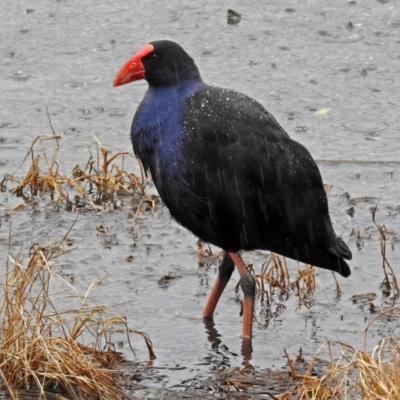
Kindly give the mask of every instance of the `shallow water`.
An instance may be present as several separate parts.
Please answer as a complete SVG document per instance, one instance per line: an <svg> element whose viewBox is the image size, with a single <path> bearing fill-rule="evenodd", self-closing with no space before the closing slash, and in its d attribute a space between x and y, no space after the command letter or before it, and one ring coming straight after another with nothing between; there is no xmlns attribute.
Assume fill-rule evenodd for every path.
<svg viewBox="0 0 400 400"><path fill-rule="evenodd" d="M15 172L35 136L51 133L46 113L47 107L55 131L64 135L59 161L61 170L69 175L76 164L84 164L88 157L87 143L95 136L114 151L131 150L129 131L132 116L146 89L145 81L113 89L111 84L116 71L141 45L152 40L167 38L179 42L194 57L206 82L241 91L263 103L293 138L304 144L318 162L325 182L333 185L329 198L331 217L336 231L349 245L353 253L352 274L349 279L338 278L342 292L337 296L331 273L319 270L317 288L310 308L299 307L295 295L281 303L286 309L265 326L262 306L258 303L253 344L253 366L279 368L285 365L283 348L294 356L301 348L306 355L313 354L327 337L360 347L367 320L372 317L368 307L351 302L351 295L367 292L378 293L375 305L379 308L391 303L382 294L380 283L383 279L379 240L369 209L379 203L376 219L390 231L399 232L400 170L399 72L400 68L400 2L367 0L357 2L305 1L240 2L172 1L167 3L137 1L102 4L92 1L43 1L35 2L7 2L3 7L3 21L0 25L0 175ZM132 222L127 207L120 211L80 214L70 236L79 246L69 257L75 268L66 267L64 274L77 273L85 285L107 273L108 279L91 294L103 302L116 305L117 312L127 316L130 327L147 332L153 341L157 358L153 365L163 368L161 381L153 387L170 386L210 370L210 365L239 366L241 320L234 285L239 277L235 275L221 300L214 320L220 343L209 343L200 312L215 277L216 267L198 267L196 238L172 221L166 209L159 206L154 216L140 216L133 235L129 229ZM50 241L65 234L78 215L66 212L22 210L7 217L3 213L21 200L0 193L0 245L5 255L10 225L14 249L22 248L27 253L32 243ZM397 334L395 322L381 320L370 331L369 345L373 347L384 335ZM399 271L400 251L396 235L389 235L387 256L395 272ZM226 12L229 7L243 14L240 25L227 25ZM254 252L243 258L259 269L267 254ZM146 360L146 350L138 338L135 344L138 360ZM162 286L156 282L169 273L178 276ZM101 224L107 227L109 235L100 234L94 227ZM359 241L348 235L352 229L363 233ZM344 193L356 198L368 197L350 205ZM137 171L138 167L132 158L127 167ZM354 218L345 213L352 205L355 209ZM22 176L27 169L24 165L16 175ZM133 262L124 261L127 255L133 255Z"/></svg>

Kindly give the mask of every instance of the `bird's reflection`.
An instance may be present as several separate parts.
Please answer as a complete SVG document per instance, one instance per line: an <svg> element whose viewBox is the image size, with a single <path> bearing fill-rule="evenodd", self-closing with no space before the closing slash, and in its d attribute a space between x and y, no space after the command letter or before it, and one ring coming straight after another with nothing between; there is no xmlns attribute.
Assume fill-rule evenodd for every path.
<svg viewBox="0 0 400 400"><path fill-rule="evenodd" d="M219 363L219 365L227 366L227 367L231 366L231 360L229 356L237 357L239 355L237 353L231 352L227 346L222 343L221 336L217 330L212 316L205 316L203 320L208 341L210 342L212 349L217 356L218 354L218 358L222 357L222 362ZM246 366L250 366L250 362L252 354L252 343L251 338L242 338L241 354L243 358L242 365Z"/></svg>
<svg viewBox="0 0 400 400"><path fill-rule="evenodd" d="M242 343L241 352L243 359L242 365L246 366L247 367L251 366L250 361L252 357L252 351L253 353L252 344L252 339L250 338L242 338Z"/></svg>
<svg viewBox="0 0 400 400"><path fill-rule="evenodd" d="M211 344L211 348L215 350L218 350L222 342L220 338L221 336L215 327L215 324L212 316L204 316L203 321L205 326L207 337L209 341Z"/></svg>

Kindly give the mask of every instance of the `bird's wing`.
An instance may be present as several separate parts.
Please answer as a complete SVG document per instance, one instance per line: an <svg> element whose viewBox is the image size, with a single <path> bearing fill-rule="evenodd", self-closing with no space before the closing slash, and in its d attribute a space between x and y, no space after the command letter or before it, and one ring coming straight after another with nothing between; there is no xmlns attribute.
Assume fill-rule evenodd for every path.
<svg viewBox="0 0 400 400"><path fill-rule="evenodd" d="M208 231L212 230L212 222L217 233L223 231L233 237L233 232L241 232L235 240L240 242L240 248L264 248L263 243L268 242L269 250L274 243L284 243L285 247L300 240L313 241L327 248L332 235L332 230L329 219L327 201L319 171L309 152L300 144L292 140L271 115L257 102L237 92L209 87L192 95L186 102L183 117L183 122L186 132L182 148L186 162L186 181L191 191L201 198L206 200L208 210L198 210L208 215L209 221Z"/></svg>

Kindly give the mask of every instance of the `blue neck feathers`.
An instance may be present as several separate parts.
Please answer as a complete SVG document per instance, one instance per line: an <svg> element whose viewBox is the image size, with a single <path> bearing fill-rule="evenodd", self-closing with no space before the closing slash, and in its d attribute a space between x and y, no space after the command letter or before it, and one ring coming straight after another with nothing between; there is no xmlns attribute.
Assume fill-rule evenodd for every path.
<svg viewBox="0 0 400 400"><path fill-rule="evenodd" d="M136 112L131 129L131 138L135 154L137 155L142 162L146 172L150 170L154 181L159 190L160 182L165 180L165 176L173 177L179 170L184 168L185 162L182 158L181 146L181 142L184 135L183 118L183 105L188 96L189 96L206 85L200 78L193 80L186 80L175 85L159 87L149 87L143 99Z"/></svg>

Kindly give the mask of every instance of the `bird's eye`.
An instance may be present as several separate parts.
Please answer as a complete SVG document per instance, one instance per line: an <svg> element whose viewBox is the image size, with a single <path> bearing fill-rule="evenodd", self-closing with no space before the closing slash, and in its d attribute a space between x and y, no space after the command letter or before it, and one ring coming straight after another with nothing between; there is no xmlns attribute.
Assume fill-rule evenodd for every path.
<svg viewBox="0 0 400 400"><path fill-rule="evenodd" d="M159 55L155 53L151 55L150 58L152 61L157 61L159 59Z"/></svg>

